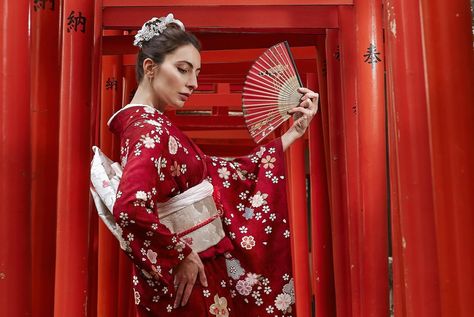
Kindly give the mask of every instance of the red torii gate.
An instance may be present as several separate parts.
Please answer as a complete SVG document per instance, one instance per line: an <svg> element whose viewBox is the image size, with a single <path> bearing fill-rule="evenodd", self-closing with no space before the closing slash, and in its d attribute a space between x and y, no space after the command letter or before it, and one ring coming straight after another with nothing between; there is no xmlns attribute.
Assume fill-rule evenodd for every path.
<svg viewBox="0 0 474 317"><path fill-rule="evenodd" d="M14 5L5 0L1 3L4 19L0 48L2 56L1 105L2 202L0 214L0 316L18 316L31 313L35 316L132 316L127 279L128 262L122 256L117 265L117 247L106 230L100 225L90 207L87 188L91 144L99 142L111 155L116 147L111 136L100 132L105 118L130 95L135 81L125 58L114 56L134 53L127 30L137 30L146 19L173 11L204 43L202 93L190 100L190 109L201 109L208 101L223 130L240 122L227 114L237 107L245 68L259 50L286 38L293 47L313 47L313 56L296 58L306 85L321 92L321 111L310 129L308 141L301 141L290 148L290 199L294 244L298 316L311 316L311 293L316 297L316 316L367 316L385 316L388 310L387 259L387 184L390 191L395 316L469 316L469 303L474 294L474 251L472 246L474 157L473 134L474 109L472 39L468 1L390 0L377 0L276 0L238 0L229 5L217 0L133 1L16 1ZM312 248L312 292L310 286L307 238L304 189L304 142L308 142L310 153ZM187 117L176 115L177 122L206 149L232 155L227 148L216 149L215 137ZM231 145L244 151L253 145L242 130L227 130ZM28 79L28 10L31 10L32 50L31 101L27 99ZM385 139L385 116L388 124L388 145ZM123 94L118 79L124 71ZM388 86L384 95L384 65ZM31 148L29 129L31 104ZM388 98L387 115L383 98ZM23 118L20 125L11 118ZM456 51L449 44L456 40ZM389 153L387 173L386 149Z"/></svg>

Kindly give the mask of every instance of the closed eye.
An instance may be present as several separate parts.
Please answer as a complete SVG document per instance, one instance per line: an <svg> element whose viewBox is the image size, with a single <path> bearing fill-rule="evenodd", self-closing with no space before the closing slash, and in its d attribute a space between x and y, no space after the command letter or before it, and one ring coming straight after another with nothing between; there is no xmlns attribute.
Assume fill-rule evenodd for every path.
<svg viewBox="0 0 474 317"><path fill-rule="evenodd" d="M188 72L188 70L180 67L177 67L179 72L184 74Z"/></svg>

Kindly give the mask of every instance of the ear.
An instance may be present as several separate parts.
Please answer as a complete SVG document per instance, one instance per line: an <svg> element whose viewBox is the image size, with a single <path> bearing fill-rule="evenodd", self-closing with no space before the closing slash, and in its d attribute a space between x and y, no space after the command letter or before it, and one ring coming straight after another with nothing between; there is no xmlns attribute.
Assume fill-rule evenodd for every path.
<svg viewBox="0 0 474 317"><path fill-rule="evenodd" d="M155 69L158 65L151 59L150 58L146 58L143 62L143 68L145 77L146 76L153 76Z"/></svg>

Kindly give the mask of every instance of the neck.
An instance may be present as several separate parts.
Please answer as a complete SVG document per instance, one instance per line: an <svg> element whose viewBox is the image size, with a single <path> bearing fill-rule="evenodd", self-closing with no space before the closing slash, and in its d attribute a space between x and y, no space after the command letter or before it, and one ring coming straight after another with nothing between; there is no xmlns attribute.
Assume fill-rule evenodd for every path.
<svg viewBox="0 0 474 317"><path fill-rule="evenodd" d="M153 107L163 113L165 109L164 105L160 104L156 97L153 93L151 88L148 84L148 87L143 87L145 86L142 81L142 83L140 83L131 101L129 102L132 104L139 104L148 105Z"/></svg>

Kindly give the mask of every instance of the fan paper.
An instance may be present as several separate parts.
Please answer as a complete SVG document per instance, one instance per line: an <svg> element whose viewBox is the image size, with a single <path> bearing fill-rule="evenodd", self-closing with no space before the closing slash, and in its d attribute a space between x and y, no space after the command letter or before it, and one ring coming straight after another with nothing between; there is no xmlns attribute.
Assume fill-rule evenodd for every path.
<svg viewBox="0 0 474 317"><path fill-rule="evenodd" d="M273 46L265 51L254 63L247 74L243 89L243 113L247 127L252 138L257 144L267 136L291 116L287 112L291 109L299 105L301 96L297 89L302 87L301 80L297 71L296 66L287 42L286 41Z"/></svg>

